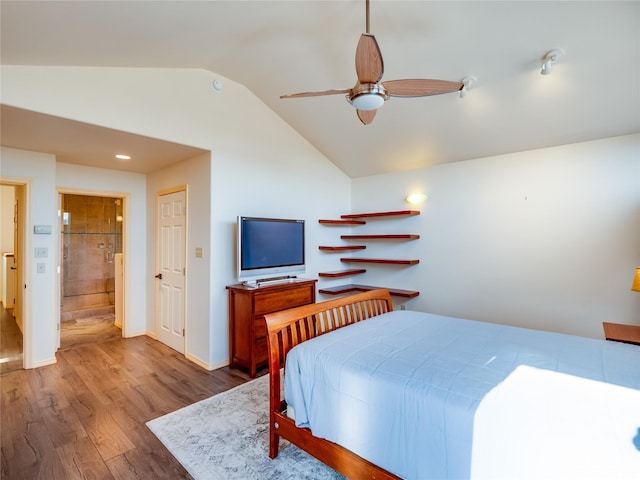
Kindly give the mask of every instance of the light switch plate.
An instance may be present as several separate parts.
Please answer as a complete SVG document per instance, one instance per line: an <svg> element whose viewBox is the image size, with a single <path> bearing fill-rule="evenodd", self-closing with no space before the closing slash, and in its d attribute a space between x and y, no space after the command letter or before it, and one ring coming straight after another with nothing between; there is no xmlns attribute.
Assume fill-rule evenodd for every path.
<svg viewBox="0 0 640 480"><path fill-rule="evenodd" d="M35 248L34 249L34 258L47 258L48 256L48 248L46 247L37 247Z"/></svg>
<svg viewBox="0 0 640 480"><path fill-rule="evenodd" d="M52 226L50 225L34 225L34 234L51 234L52 230Z"/></svg>

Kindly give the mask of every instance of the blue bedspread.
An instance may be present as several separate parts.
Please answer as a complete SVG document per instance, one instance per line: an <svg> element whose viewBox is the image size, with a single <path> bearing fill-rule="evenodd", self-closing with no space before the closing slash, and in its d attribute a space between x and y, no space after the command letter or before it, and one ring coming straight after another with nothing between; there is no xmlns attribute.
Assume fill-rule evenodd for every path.
<svg viewBox="0 0 640 480"><path fill-rule="evenodd" d="M633 388L640 390L640 347L613 342L408 311L395 311L317 337L298 346L288 353L285 383L285 398L295 412L296 425L310 428L314 435L337 443L397 475L409 479L469 478L470 471L474 413L483 396L502 381L519 365L527 365Z"/></svg>

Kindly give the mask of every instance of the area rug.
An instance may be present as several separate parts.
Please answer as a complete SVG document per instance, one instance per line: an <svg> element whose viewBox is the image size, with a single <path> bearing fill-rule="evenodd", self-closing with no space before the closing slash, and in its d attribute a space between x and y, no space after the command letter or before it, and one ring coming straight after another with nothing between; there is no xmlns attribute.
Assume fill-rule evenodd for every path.
<svg viewBox="0 0 640 480"><path fill-rule="evenodd" d="M147 426L196 480L248 480L253 479L294 480L343 480L342 476L295 446L281 439L279 456L273 460L268 457L268 441L269 417L268 374L227 391L148 422Z"/></svg>

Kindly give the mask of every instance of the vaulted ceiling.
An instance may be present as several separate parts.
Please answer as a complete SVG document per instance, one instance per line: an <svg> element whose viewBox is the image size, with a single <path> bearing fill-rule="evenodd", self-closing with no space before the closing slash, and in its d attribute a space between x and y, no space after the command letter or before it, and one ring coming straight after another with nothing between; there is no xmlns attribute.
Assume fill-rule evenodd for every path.
<svg viewBox="0 0 640 480"><path fill-rule="evenodd" d="M640 1L585 1L371 1L371 33L375 34L384 59L384 79L429 78L459 81L468 75L478 79L462 100L457 93L417 98L391 98L378 112L373 124L364 127L343 95L281 100L280 94L353 87L356 80L354 54L360 34L365 31L365 1L203 1L31 2L1 1L1 60L3 64L36 65L203 68L243 84L352 178L632 133L640 132ZM565 51L551 75L543 76L539 73L544 54L559 47ZM3 109L3 125L10 120L14 109Z"/></svg>

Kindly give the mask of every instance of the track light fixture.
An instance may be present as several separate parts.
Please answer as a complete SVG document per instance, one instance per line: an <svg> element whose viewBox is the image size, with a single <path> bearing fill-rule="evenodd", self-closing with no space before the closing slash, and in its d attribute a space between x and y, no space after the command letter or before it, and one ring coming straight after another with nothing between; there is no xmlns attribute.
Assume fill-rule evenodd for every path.
<svg viewBox="0 0 640 480"><path fill-rule="evenodd" d="M565 52L561 49L556 49L550 51L544 56L540 71L541 75L547 75L551 73L553 69L553 65L558 61L559 57L563 56Z"/></svg>
<svg viewBox="0 0 640 480"><path fill-rule="evenodd" d="M460 98L465 98L466 95L468 91L471 87L477 83L477 78L474 76L467 76L462 79L461 82L463 86L459 93Z"/></svg>

